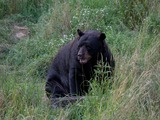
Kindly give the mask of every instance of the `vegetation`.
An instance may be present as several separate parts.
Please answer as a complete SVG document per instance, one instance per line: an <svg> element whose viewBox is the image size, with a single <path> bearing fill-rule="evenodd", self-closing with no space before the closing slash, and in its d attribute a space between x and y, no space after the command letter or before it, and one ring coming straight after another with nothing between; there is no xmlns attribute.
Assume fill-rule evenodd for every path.
<svg viewBox="0 0 160 120"><path fill-rule="evenodd" d="M160 4L159 0L111 0L80 0L14 0L14 2L8 2L8 0L1 0L0 3L0 119L8 120L11 119L27 119L50 120L54 119L99 120L122 120L126 119L133 120L160 120L160 35ZM46 97L44 89L46 72L49 65L52 59L57 52L59 48L70 40L74 38L77 28L84 30L95 29L105 32L107 36L107 41L115 57L116 63L115 76L111 79L112 85L111 87L108 80L99 82L102 78L104 73L100 69L104 66L98 65L95 76L96 75L91 83L91 91L86 97L84 101L79 102L65 108L59 108L55 109L51 108L49 101ZM30 31L29 37L21 39L13 39L12 35L14 25L23 26L27 26ZM95 96L92 98L87 96Z"/></svg>

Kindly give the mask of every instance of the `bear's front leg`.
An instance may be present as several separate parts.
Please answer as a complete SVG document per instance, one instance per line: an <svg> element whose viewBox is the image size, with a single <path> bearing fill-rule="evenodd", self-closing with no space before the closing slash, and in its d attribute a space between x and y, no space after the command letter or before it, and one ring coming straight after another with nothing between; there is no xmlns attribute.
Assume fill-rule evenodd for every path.
<svg viewBox="0 0 160 120"><path fill-rule="evenodd" d="M71 70L70 68L69 77L69 82L70 94L71 96L80 95L81 90L80 89L81 81L82 79L79 75L78 77L78 73L77 69L73 68Z"/></svg>

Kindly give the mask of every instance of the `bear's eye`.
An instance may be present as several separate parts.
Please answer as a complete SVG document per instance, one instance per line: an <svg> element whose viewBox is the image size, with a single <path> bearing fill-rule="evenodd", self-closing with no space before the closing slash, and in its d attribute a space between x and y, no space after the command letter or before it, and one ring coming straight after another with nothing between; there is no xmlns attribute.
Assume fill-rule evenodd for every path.
<svg viewBox="0 0 160 120"><path fill-rule="evenodd" d="M86 46L87 49L91 49L91 46L87 45Z"/></svg>

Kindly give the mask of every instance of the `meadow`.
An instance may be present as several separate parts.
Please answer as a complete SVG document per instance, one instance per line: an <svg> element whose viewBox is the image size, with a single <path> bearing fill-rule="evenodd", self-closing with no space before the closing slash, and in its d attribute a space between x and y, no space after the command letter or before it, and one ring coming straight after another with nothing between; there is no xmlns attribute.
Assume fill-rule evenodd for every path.
<svg viewBox="0 0 160 120"><path fill-rule="evenodd" d="M86 0L17 0L11 1L5 0L1 0L0 3L0 120L69 120L160 120L160 0L155 0ZM90 82L91 89L83 101L78 102L65 108L52 109L50 102L46 97L44 89L47 70L53 58L56 54L61 46L73 39L77 36L76 29L87 30L93 29L95 30L99 30L105 33L107 37L106 41L108 44L114 56L116 62L115 73L113 77L109 80L103 81L99 85L99 80L107 78L102 78L105 73L101 71L103 66L99 65L98 64L94 79ZM21 39L15 38L13 30L15 25L18 26L24 26L28 28L29 32L27 36ZM88 96L97 96L92 98ZM110 86L110 82L112 82L112 86Z"/></svg>

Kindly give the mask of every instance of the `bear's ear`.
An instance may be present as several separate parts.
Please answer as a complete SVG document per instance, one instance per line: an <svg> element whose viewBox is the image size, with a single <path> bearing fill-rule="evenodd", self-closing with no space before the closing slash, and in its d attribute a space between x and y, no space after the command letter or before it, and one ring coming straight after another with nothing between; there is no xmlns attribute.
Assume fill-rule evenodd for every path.
<svg viewBox="0 0 160 120"><path fill-rule="evenodd" d="M99 36L100 41L101 40L104 40L106 37L107 36L103 33L102 32Z"/></svg>
<svg viewBox="0 0 160 120"><path fill-rule="evenodd" d="M78 34L80 37L85 34L79 29L77 29Z"/></svg>

